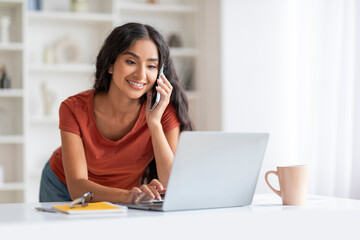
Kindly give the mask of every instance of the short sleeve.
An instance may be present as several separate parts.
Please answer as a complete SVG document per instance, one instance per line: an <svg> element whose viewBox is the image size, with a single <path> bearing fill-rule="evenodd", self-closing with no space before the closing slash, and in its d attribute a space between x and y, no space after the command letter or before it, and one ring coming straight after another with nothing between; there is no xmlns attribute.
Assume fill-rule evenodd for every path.
<svg viewBox="0 0 360 240"><path fill-rule="evenodd" d="M165 133L170 130L181 125L180 121L179 121L177 113L175 107L170 103L167 107L162 117L161 122L163 129L163 130Z"/></svg>
<svg viewBox="0 0 360 240"><path fill-rule="evenodd" d="M62 102L59 109L59 129L65 131L73 133L77 135L81 136L81 133L79 124L74 113L67 103L63 102Z"/></svg>

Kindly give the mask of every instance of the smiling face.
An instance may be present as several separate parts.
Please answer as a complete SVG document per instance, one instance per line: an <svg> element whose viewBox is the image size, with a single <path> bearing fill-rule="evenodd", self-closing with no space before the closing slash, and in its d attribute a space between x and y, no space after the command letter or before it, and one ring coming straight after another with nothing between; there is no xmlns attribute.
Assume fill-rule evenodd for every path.
<svg viewBox="0 0 360 240"><path fill-rule="evenodd" d="M109 73L112 74L112 79L110 88L117 88L122 93L132 99L139 99L144 94L152 88L156 80L159 69L158 65L159 61L158 51L157 47L153 41L149 39L139 39L130 48L119 54L114 64L109 69Z"/></svg>

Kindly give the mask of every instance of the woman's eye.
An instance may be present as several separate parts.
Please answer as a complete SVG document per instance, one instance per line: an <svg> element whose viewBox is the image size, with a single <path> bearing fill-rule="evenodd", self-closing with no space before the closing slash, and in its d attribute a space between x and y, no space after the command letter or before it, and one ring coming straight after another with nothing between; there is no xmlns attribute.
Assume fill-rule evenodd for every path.
<svg viewBox="0 0 360 240"><path fill-rule="evenodd" d="M151 69L155 69L157 67L152 65L151 65L147 66Z"/></svg>
<svg viewBox="0 0 360 240"><path fill-rule="evenodd" d="M135 64L135 62L131 60L127 60L125 61L129 64Z"/></svg>

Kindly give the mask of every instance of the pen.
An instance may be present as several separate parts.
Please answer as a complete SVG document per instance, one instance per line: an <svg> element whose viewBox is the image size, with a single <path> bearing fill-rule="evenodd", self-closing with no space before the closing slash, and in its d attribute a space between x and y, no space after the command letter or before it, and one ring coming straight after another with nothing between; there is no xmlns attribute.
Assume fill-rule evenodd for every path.
<svg viewBox="0 0 360 240"><path fill-rule="evenodd" d="M56 209L50 208L36 207L35 209L39 211L46 212L57 213L58 211Z"/></svg>

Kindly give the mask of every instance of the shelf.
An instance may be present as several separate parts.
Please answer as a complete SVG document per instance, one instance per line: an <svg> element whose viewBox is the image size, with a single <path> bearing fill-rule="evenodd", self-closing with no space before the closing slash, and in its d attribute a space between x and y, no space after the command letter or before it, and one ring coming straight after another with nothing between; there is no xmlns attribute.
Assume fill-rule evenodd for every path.
<svg viewBox="0 0 360 240"><path fill-rule="evenodd" d="M64 21L62 20L71 21L76 21L95 22L100 22L111 23L112 25L113 18L112 14L89 13L83 13L65 12L45 11L42 11L38 12L28 12L27 14L30 20L49 20Z"/></svg>
<svg viewBox="0 0 360 240"><path fill-rule="evenodd" d="M15 5L16 4L23 4L24 1L22 0L0 0L0 5L1 9L3 7L11 7Z"/></svg>
<svg viewBox="0 0 360 240"><path fill-rule="evenodd" d="M176 4L159 4L139 3L133 3L127 2L129 3L118 3L117 8L119 10L134 11L155 12L178 13L194 13L197 11L196 7Z"/></svg>
<svg viewBox="0 0 360 240"><path fill-rule="evenodd" d="M0 144L20 144L24 143L24 137L21 135L0 135Z"/></svg>
<svg viewBox="0 0 360 240"><path fill-rule="evenodd" d="M20 182L11 182L9 183L0 183L0 191L15 191L24 190L24 183Z"/></svg>
<svg viewBox="0 0 360 240"><path fill-rule="evenodd" d="M31 117L30 120L31 124L40 124L38 125L47 124L58 124L59 122L58 118L54 117Z"/></svg>
<svg viewBox="0 0 360 240"><path fill-rule="evenodd" d="M94 65L86 64L38 64L34 65L28 67L30 71L47 72L58 72L77 73L91 73L95 71L95 67Z"/></svg>
<svg viewBox="0 0 360 240"><path fill-rule="evenodd" d="M24 1L25 0L0 0L0 4L22 4Z"/></svg>
<svg viewBox="0 0 360 240"><path fill-rule="evenodd" d="M197 56L197 50L193 48L176 48L172 47L171 49L170 47L170 52L172 57L193 57Z"/></svg>
<svg viewBox="0 0 360 240"><path fill-rule="evenodd" d="M23 49L23 44L21 43L10 43L4 44L6 43L0 43L0 51L22 51Z"/></svg>
<svg viewBox="0 0 360 240"><path fill-rule="evenodd" d="M12 98L12 97L16 98L20 98L23 97L24 94L23 89L0 89L0 97L7 97Z"/></svg>

